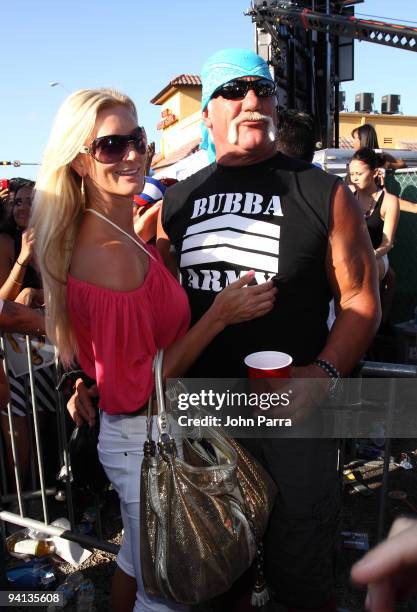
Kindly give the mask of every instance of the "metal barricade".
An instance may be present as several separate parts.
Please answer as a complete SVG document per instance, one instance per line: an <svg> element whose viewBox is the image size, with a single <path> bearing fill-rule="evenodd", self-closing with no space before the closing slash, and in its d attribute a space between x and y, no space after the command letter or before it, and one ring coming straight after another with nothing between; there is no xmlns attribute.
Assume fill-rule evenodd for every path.
<svg viewBox="0 0 417 612"><path fill-rule="evenodd" d="M120 550L117 545L104 541L102 536L99 497L95 498L98 522L97 528L98 538L74 532L75 523L74 508L71 482L69 477L65 479L67 508L71 529L68 530L49 524L48 497L56 494L56 487L46 487L42 444L36 395L34 370L32 362L30 338L26 335L26 349L28 357L29 387L30 387L33 428L36 449L33 458L35 471L39 480L39 488L34 487L30 490L23 490L20 473L16 440L14 434L12 405L8 404L8 414L16 489L16 494L8 492L6 484L6 468L4 464L4 452L1 453L0 470L1 493L0 498L0 523L4 547L6 534L5 523L10 523L44 532L52 537L58 536L77 543L84 547L92 548L115 554ZM417 366L366 361L360 363L355 373L356 377L371 378L388 378L390 392L387 401L387 412L391 411L395 397L396 379L417 377ZM70 463L67 449L66 410L64 398L61 392L57 392L56 402L56 412L59 456L61 466L65 467L66 475L70 475ZM386 437L378 520L378 541L382 538L385 519L388 490L390 450L389 428ZM26 515L25 508L25 501L40 498L42 502L43 522ZM17 499L19 510L19 515L3 509L3 504ZM5 585L5 567L0 566L0 581ZM62 373L56 362L56 381ZM4 367L7 374L7 349ZM3 349L5 344L1 338Z"/></svg>
<svg viewBox="0 0 417 612"><path fill-rule="evenodd" d="M47 486L45 475L45 454L42 447L42 437L34 367L32 361L32 352L31 337L25 336L28 374L24 376L28 383L26 396L27 412L26 416L29 440L34 440L34 448L29 450L31 487L28 491L23 486L21 468L19 464L18 439L16 441L15 419L20 417L15 416L11 401L7 407L7 413L12 461L12 468L17 492L11 492L8 477L7 459L4 442L0 433L0 529L4 551L6 546L6 523L34 529L50 535L51 537L56 536L76 542L82 546L117 554L119 546L103 540L100 506L100 496L93 495L96 512L96 526L97 538L75 532L75 518L73 494L73 487L70 481L70 464L67 446L66 409L63 393L57 391L57 383L62 373L59 364L55 360L54 392L56 397L55 412L56 422L58 462L66 474L65 483L66 512L72 530L66 530L50 524L48 497L55 496L58 491L56 486ZM26 502L40 498L42 506L42 521L26 515ZM3 366L7 378L9 369L8 352L4 337L0 337L2 348L5 354ZM4 505L17 501L18 513L2 509ZM5 567L0 567L0 579L5 585Z"/></svg>

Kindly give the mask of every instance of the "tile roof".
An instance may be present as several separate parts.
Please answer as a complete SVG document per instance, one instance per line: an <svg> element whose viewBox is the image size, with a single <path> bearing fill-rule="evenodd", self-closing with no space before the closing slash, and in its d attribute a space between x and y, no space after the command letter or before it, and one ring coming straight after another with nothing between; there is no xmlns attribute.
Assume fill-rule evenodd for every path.
<svg viewBox="0 0 417 612"><path fill-rule="evenodd" d="M201 80L199 75L182 74L175 77L159 92L149 101L153 104L157 104L159 99L171 88L180 86L191 87L201 86Z"/></svg>
<svg viewBox="0 0 417 612"><path fill-rule="evenodd" d="M172 85L186 85L201 86L201 81L200 76L196 75L183 74L176 77L170 81L171 86Z"/></svg>
<svg viewBox="0 0 417 612"><path fill-rule="evenodd" d="M417 151L417 141L409 141L401 140L403 141L399 141L399 145L401 145L401 149L409 150L413 151Z"/></svg>
<svg viewBox="0 0 417 612"><path fill-rule="evenodd" d="M340 136L339 139L339 148L346 149L353 149L353 138L349 136Z"/></svg>
<svg viewBox="0 0 417 612"><path fill-rule="evenodd" d="M198 150L201 139L200 137L184 145L179 148L171 153L168 157L162 157L161 154L154 156L151 166L153 170L169 166L181 160Z"/></svg>

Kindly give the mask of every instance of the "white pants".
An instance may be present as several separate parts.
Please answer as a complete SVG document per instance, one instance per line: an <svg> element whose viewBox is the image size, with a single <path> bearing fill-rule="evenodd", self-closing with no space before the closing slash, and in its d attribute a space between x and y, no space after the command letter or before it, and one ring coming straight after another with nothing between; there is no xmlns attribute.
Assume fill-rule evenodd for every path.
<svg viewBox="0 0 417 612"><path fill-rule="evenodd" d="M384 266L383 269L384 271L382 279L385 278L389 268L389 262L387 254L384 254L381 259L382 259L383 265Z"/></svg>
<svg viewBox="0 0 417 612"><path fill-rule="evenodd" d="M185 612L190 608L164 599L157 598L146 595L143 584L140 561L140 526L139 513L141 464L143 459L143 445L146 439L146 416L111 416L101 411L100 431L98 449L100 460L111 483L119 495L124 533L120 550L117 559L118 566L127 574L135 578L137 582L137 591L134 612ZM179 451L181 442L176 436Z"/></svg>

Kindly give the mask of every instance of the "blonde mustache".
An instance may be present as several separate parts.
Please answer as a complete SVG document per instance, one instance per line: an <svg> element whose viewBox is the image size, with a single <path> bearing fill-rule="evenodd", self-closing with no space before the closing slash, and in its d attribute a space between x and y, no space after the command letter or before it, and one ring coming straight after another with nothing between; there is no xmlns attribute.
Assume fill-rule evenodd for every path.
<svg viewBox="0 0 417 612"><path fill-rule="evenodd" d="M262 121L267 123L268 138L272 142L274 142L276 137L276 132L274 124L272 118L268 115L264 115L256 111L244 111L237 117L231 121L228 131L228 142L233 145L237 144L238 140L238 127L242 122L247 121Z"/></svg>

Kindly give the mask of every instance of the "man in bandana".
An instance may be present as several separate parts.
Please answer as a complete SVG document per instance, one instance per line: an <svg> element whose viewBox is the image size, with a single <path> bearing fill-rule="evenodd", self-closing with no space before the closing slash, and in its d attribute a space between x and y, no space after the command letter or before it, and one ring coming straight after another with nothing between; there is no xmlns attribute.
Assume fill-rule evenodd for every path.
<svg viewBox="0 0 417 612"><path fill-rule="evenodd" d="M376 271L372 249L363 219L357 204L340 180L305 162L289 158L278 152L276 143L277 103L276 89L266 63L252 51L241 49L226 49L212 55L202 69L202 98L203 142L213 163L170 189L165 197L161 214L158 245L166 260L178 267L191 304L193 319L197 320L209 307L218 292L248 270L255 269L257 284L275 277L279 289L274 309L264 317L227 328L204 352L187 375L200 378L245 377L244 355L261 350L278 350L291 354L295 363L291 375L300 378L337 378L348 374L365 352L379 324L380 314ZM255 451L277 483L279 494L264 542L267 580L278 601L292 611L309 609L330 612L336 611L333 578L333 557L339 505L335 441L322 439L280 439L257 440ZM329 301L333 295L338 305L338 314L330 335L326 324ZM171 245L175 248L175 263L172 259Z"/></svg>

